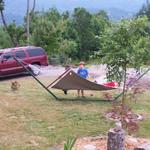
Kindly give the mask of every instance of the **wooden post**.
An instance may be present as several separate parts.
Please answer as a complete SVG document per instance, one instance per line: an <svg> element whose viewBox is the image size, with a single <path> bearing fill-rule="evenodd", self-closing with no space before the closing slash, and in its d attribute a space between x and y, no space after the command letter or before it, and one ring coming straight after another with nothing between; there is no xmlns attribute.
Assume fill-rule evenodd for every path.
<svg viewBox="0 0 150 150"><path fill-rule="evenodd" d="M124 145L125 139L125 131L122 129L116 130L116 128L112 129L110 129L108 134L107 149L108 150L125 150L125 143Z"/></svg>

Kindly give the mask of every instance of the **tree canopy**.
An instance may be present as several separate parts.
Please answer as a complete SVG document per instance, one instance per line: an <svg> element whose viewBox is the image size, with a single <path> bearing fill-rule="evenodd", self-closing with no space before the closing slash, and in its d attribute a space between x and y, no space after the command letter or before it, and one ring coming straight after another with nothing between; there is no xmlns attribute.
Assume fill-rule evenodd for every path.
<svg viewBox="0 0 150 150"><path fill-rule="evenodd" d="M88 61L91 57L96 52L100 54L99 60L101 60L114 68L113 64L117 64L119 65L127 63L127 66L133 65L137 67L137 61L134 60L138 59L140 64L146 64L149 55L145 55L149 53L149 43L150 29L149 18L145 16L132 19L128 19L117 22L112 22L105 11L101 10L99 12L93 13L89 12L87 9L79 7L80 8L75 8L73 12L65 11L67 12L60 13L56 8L52 8L46 11L39 12L31 11L30 16L30 44L43 47L47 52L50 57L54 57L54 56L67 58L71 58L74 60L83 60ZM3 48L13 46L23 46L27 44L27 40L26 23L27 19L26 15L24 19L24 24L20 26L16 25L15 21L7 25L7 27L3 26L0 28L1 36L0 43L0 47ZM3 1L0 1L0 9L3 14L4 6ZM122 73L118 69L118 76L113 78L118 78ZM104 55L108 53L108 55Z"/></svg>
<svg viewBox="0 0 150 150"><path fill-rule="evenodd" d="M142 7L137 14L137 16L141 16L146 15L149 21L150 21L150 4L149 0L147 0L145 4L144 3Z"/></svg>

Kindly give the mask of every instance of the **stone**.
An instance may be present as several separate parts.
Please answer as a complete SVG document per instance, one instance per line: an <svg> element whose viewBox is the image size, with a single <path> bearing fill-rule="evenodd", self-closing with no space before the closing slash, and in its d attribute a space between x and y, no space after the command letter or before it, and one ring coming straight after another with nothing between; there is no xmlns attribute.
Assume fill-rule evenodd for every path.
<svg viewBox="0 0 150 150"><path fill-rule="evenodd" d="M96 147L94 145L90 144L86 145L83 147L87 150L96 150Z"/></svg>
<svg viewBox="0 0 150 150"><path fill-rule="evenodd" d="M136 138L129 136L128 135L127 141L130 143L138 143L138 140Z"/></svg>
<svg viewBox="0 0 150 150"><path fill-rule="evenodd" d="M150 142L146 143L142 145L141 145L134 149L135 150L150 150Z"/></svg>

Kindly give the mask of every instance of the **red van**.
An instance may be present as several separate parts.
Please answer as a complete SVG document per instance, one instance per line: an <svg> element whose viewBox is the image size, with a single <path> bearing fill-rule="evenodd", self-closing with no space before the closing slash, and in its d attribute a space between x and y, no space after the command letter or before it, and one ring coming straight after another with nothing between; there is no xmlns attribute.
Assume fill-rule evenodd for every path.
<svg viewBox="0 0 150 150"><path fill-rule="evenodd" d="M3 77L27 72L23 69L23 67L18 64L13 58L12 56L16 56L15 57L20 59L24 62L28 64L43 66L47 66L48 64L48 58L46 53L44 49L40 47L31 46L28 46L24 47L18 47L14 48L2 49L0 51L0 77Z"/></svg>

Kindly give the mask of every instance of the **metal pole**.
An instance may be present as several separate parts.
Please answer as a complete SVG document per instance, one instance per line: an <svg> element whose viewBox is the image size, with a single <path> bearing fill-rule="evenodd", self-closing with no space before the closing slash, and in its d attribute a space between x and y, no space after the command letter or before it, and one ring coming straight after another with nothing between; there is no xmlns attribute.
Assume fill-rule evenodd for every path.
<svg viewBox="0 0 150 150"><path fill-rule="evenodd" d="M30 4L30 0L27 0L27 45L29 45L30 35L30 16L29 12Z"/></svg>
<svg viewBox="0 0 150 150"><path fill-rule="evenodd" d="M59 98L50 91L39 79L35 77L33 73L26 67L25 68L24 64L15 57L13 55L14 60L23 67L26 71L30 73L30 74L42 87L47 91L57 100L59 100Z"/></svg>

